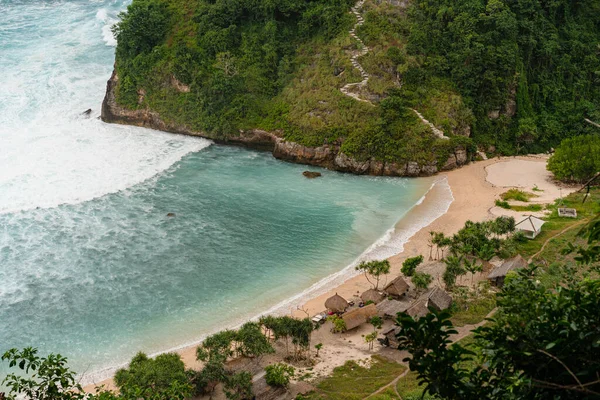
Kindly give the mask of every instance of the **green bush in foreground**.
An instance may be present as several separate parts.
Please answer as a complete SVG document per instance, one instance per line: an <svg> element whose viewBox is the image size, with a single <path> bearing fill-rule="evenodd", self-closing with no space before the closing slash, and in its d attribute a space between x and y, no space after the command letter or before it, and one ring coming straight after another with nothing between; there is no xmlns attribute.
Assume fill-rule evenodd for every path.
<svg viewBox="0 0 600 400"><path fill-rule="evenodd" d="M190 382L190 376L186 371L185 366L179 355L174 353L161 354L154 358L149 358L146 354L139 352L131 361L128 368L121 369L116 372L114 378L115 383L119 388L121 395L126 398L140 398L138 397L158 399L160 398L169 399L182 399L188 397L192 394L192 386Z"/></svg>

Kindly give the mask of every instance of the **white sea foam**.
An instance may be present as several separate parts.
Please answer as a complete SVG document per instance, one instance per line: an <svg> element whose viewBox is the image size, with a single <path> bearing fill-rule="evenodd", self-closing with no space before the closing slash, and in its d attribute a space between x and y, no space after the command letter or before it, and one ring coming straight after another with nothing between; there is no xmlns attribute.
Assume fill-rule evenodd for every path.
<svg viewBox="0 0 600 400"><path fill-rule="evenodd" d="M117 41L112 32L112 26L117 22L117 18L114 16L109 14L108 10L106 8L102 8L97 11L96 15L96 19L104 24L101 29L102 36L103 40L107 46L113 47L117 45Z"/></svg>
<svg viewBox="0 0 600 400"><path fill-rule="evenodd" d="M112 49L107 49L105 44L115 44L110 27L116 20L117 13L126 5L120 0L97 10L94 18L88 18L89 5L69 2L48 9L35 3L26 6L8 7L4 12L6 25L15 28L0 45L0 86L5 89L0 91L0 188L0 213L8 213L40 207L45 208L85 201L135 185L161 172L190 152L199 151L211 143L203 139L164 134L146 129L105 124L97 119L107 81L112 69ZM82 117L80 113L89 108L93 111L89 119ZM101 29L104 36L104 42L99 34Z"/></svg>

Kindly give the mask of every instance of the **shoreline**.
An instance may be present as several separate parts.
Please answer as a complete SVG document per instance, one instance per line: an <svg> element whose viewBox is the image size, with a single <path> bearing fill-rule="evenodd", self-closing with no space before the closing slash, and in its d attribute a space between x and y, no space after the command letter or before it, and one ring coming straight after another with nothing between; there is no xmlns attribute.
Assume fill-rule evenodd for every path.
<svg viewBox="0 0 600 400"><path fill-rule="evenodd" d="M318 280L303 290L278 302L269 308L249 313L251 317L245 317L241 320L232 323L220 325L216 328L202 335L198 338L181 345L147 354L151 357L166 353L174 352L180 354L188 368L202 367L195 359L196 347L208 336L225 329L236 329L249 320L255 320L265 315L305 315L300 309L305 304L327 292L332 285L337 287L354 278L359 274L354 269L361 261L386 258L403 251L403 247L414 234L424 228L436 219L442 216L454 199L445 175L431 177L420 177L416 179L431 182L424 182L424 186L429 185L424 194L380 237L372 243L348 265ZM127 362L122 364L83 374L80 379L86 390L91 391L95 385L104 385L112 388L112 377L117 370L127 366ZM427 214L427 205L432 204L431 194L437 191L442 192L448 192L450 198L442 199L449 204L444 210L434 210L435 214ZM380 255L380 250L386 253ZM436 200L440 197L438 192Z"/></svg>
<svg viewBox="0 0 600 400"><path fill-rule="evenodd" d="M495 185L488 180L488 166L516 160L535 162L537 173L531 177L536 185L553 185L538 171L542 162L544 171L547 158L538 156L518 156L516 157L502 157L471 163L460 168L438 175L422 198L402 216L392 229L394 233L382 243L376 246L379 242L389 234L389 230L377 241L369 246L354 262L341 270L322 279L300 293L278 303L269 309L256 314L253 319L266 314L287 314L299 317L311 316L323 311L325 299L338 292L342 297L349 298L372 287L362 275L356 275L353 266L375 249L385 249L387 244L396 240L400 241L399 246L389 246L389 250L398 249L385 257L390 261L391 268L388 280L393 278L399 274L402 263L406 258L421 254L427 259L429 255L428 239L430 231L441 231L448 235L453 234L463 227L466 220L481 221L498 216L493 210L495 201L507 187ZM200 368L201 364L195 358L196 347L203 339L151 355L169 352L179 353L187 368ZM104 370L104 377L86 382L85 391L92 391L97 384L113 389L112 378L105 379L125 364L96 372L90 375L97 375ZM437 208L442 208L434 218L430 218L424 223L418 225L418 220ZM444 190L448 190L452 199L445 208L439 206L444 197ZM434 284L438 284L442 271L426 270L432 275ZM549 202L557 197L558 188L555 193L548 193L546 197ZM568 190L563 189L561 194L566 195ZM221 326L219 330L231 327ZM401 236L406 232L406 237Z"/></svg>

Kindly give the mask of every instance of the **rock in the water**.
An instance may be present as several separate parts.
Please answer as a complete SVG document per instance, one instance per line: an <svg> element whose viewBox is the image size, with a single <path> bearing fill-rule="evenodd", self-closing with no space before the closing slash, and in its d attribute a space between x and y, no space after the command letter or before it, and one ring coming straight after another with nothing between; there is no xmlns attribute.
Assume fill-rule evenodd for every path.
<svg viewBox="0 0 600 400"><path fill-rule="evenodd" d="M92 109L88 109L84 111L84 113L83 111L81 115L88 117L91 115L92 111Z"/></svg>
<svg viewBox="0 0 600 400"><path fill-rule="evenodd" d="M175 217L176 214L171 212L167 214L167 217Z"/></svg>
<svg viewBox="0 0 600 400"><path fill-rule="evenodd" d="M308 171L304 171L303 174L306 178L313 179L319 177L323 176L322 175L320 172Z"/></svg>

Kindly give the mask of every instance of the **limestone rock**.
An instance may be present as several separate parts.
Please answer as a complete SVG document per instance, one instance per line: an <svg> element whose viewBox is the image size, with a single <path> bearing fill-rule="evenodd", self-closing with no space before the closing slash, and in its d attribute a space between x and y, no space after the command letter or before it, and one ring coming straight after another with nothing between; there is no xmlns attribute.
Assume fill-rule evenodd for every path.
<svg viewBox="0 0 600 400"><path fill-rule="evenodd" d="M310 171L304 171L303 174L306 178L313 179L319 177L323 176L322 175L320 172Z"/></svg>

